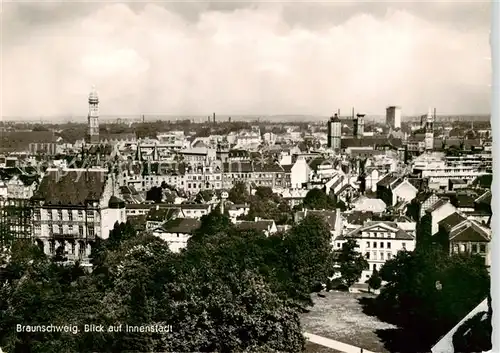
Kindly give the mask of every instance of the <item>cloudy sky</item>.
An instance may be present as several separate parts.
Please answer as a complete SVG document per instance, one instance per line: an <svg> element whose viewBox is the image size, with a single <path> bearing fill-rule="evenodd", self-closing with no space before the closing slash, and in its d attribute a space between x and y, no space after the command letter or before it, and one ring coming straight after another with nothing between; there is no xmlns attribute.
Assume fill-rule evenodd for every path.
<svg viewBox="0 0 500 353"><path fill-rule="evenodd" d="M424 114L432 106L443 114L489 113L491 70L489 34L490 30L490 6L488 2L372 2L368 1L318 2L173 2L129 3L107 2L38 2L28 3L2 2L1 112L3 116L47 117L54 115L85 115L87 111L86 99L92 84L99 90L102 115L126 114L208 115L214 112L221 114L299 114L328 115L337 110L348 111L353 107L368 114L384 115L386 105L402 105L404 115Z"/></svg>

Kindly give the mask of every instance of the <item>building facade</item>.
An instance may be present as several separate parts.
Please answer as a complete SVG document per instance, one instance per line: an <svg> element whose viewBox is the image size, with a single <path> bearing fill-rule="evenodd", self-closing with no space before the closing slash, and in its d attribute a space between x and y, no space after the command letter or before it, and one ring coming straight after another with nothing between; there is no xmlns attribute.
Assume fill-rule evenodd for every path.
<svg viewBox="0 0 500 353"><path fill-rule="evenodd" d="M401 116L402 112L401 107L395 106L391 106L386 108L386 124L392 128L397 129L401 128Z"/></svg>

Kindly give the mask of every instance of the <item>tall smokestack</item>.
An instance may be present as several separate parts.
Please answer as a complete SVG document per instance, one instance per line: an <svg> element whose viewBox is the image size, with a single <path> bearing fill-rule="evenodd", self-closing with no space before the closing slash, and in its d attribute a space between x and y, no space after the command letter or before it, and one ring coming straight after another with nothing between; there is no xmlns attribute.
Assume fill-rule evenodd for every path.
<svg viewBox="0 0 500 353"><path fill-rule="evenodd" d="M434 113L433 111L434 119L435 121L436 119L436 108L434 108Z"/></svg>
<svg viewBox="0 0 500 353"><path fill-rule="evenodd" d="M337 114L340 119L340 109L338 109Z"/></svg>
<svg viewBox="0 0 500 353"><path fill-rule="evenodd" d="M216 122L215 113L213 113L213 122L215 125Z"/></svg>
<svg viewBox="0 0 500 353"><path fill-rule="evenodd" d="M352 119L354 119L355 115L354 111L354 107L352 107Z"/></svg>
<svg viewBox="0 0 500 353"><path fill-rule="evenodd" d="M231 117L229 117L228 120L229 123L231 123Z"/></svg>

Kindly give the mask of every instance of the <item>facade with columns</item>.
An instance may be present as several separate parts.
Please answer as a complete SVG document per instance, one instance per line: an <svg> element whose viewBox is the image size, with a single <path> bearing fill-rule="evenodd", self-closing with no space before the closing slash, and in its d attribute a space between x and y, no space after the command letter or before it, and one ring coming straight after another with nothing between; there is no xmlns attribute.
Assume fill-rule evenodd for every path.
<svg viewBox="0 0 500 353"><path fill-rule="evenodd" d="M40 184L39 188L32 199L33 203L33 236L38 246L48 255L55 255L59 248L69 260L79 260L85 262L89 257L91 249L97 238L106 239L114 226L115 222L126 222L125 203L117 197L117 186L112 175L104 169L94 169L49 169Z"/></svg>

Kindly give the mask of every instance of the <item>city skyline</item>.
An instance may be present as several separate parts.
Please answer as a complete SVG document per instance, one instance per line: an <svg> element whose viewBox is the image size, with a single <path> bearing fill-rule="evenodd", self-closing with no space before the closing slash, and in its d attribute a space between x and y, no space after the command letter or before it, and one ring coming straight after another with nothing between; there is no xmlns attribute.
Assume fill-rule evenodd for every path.
<svg viewBox="0 0 500 353"><path fill-rule="evenodd" d="M88 111L87 96L93 84L101 96L101 115L207 115L214 111L227 115L278 115L289 114L326 116L338 109L347 113L354 107L367 114L383 116L387 105L401 105L404 117L425 114L430 106L437 108L439 114L489 114L491 71L489 39L490 23L490 4L486 2L464 3L367 3L353 2L331 3L243 3L239 2L141 3L4 3L2 10L3 43L2 78L2 116L46 117L71 115L82 116Z"/></svg>

